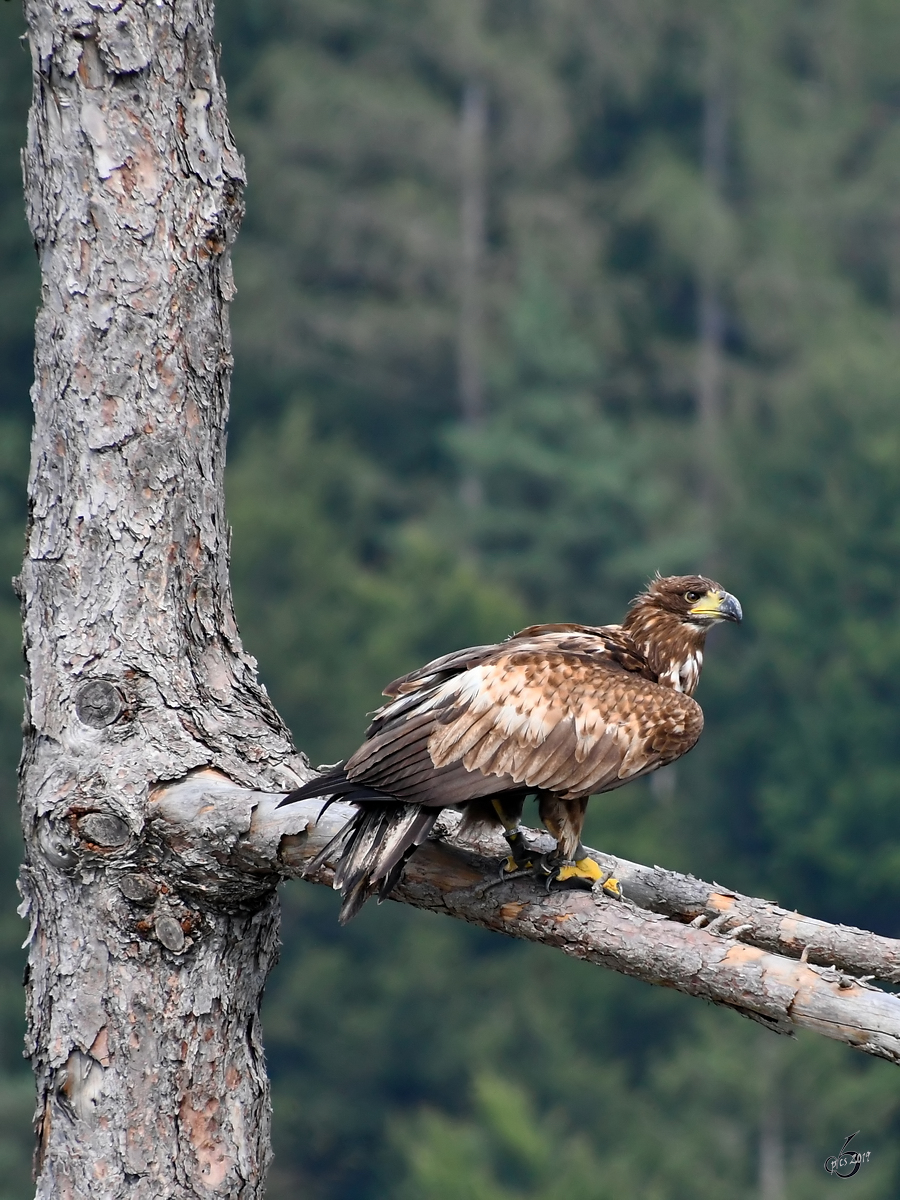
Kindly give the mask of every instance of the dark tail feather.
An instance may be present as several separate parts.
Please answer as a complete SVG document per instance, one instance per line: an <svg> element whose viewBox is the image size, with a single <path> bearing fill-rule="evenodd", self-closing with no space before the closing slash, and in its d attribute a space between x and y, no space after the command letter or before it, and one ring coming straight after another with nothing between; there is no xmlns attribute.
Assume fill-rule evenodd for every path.
<svg viewBox="0 0 900 1200"><path fill-rule="evenodd" d="M440 810L394 801L363 805L350 820L307 867L305 874L313 874L329 860L335 863L334 888L342 893L342 904L338 919L344 925L357 914L367 900L378 890L380 902L387 897L400 878L403 868L416 847L426 839Z"/></svg>
<svg viewBox="0 0 900 1200"><path fill-rule="evenodd" d="M315 777L284 797L279 803L279 807L306 799L322 796L329 797L328 805L342 799L353 801L358 800L385 800L385 793L348 779L344 772L344 763L340 763L331 768L323 774Z"/></svg>
<svg viewBox="0 0 900 1200"><path fill-rule="evenodd" d="M343 925L353 918L374 892L378 891L379 903L386 899L398 881L405 865L417 846L425 841L441 809L400 802L383 792L346 778L342 762L301 786L282 800L279 806L318 796L328 797L318 817L336 800L348 800L359 804L358 811L314 858L306 868L304 875L313 875L328 862L335 864L334 888L341 891L342 901L339 919Z"/></svg>
<svg viewBox="0 0 900 1200"><path fill-rule="evenodd" d="M342 904L338 920L344 925L357 914L368 898L377 890L380 902L385 899L398 881L406 862L417 846L426 839L439 813L440 809L426 809L421 806L394 802L377 805L364 805L353 820L354 830L336 869L334 886L342 891Z"/></svg>
<svg viewBox="0 0 900 1200"><path fill-rule="evenodd" d="M381 867L385 871L378 890L377 904L381 904L387 898L399 880L408 861L417 847L426 840L437 819L440 809L415 806L419 811L402 840L402 851L397 844Z"/></svg>
<svg viewBox="0 0 900 1200"><path fill-rule="evenodd" d="M329 860L340 862L343 854L351 840L354 832L354 826L359 813L356 813L341 829L335 837L331 839L306 867L303 872L304 877L314 876Z"/></svg>

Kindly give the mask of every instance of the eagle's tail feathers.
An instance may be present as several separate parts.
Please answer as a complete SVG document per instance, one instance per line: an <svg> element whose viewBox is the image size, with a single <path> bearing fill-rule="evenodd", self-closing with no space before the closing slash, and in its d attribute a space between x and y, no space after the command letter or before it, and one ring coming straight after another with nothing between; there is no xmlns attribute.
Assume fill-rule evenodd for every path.
<svg viewBox="0 0 900 1200"><path fill-rule="evenodd" d="M334 888L342 893L342 905L339 919L343 925L355 916L369 897L378 891L379 903L388 896L398 881L408 860L418 845L425 841L433 826L440 810L395 801L363 805L309 865L305 874L312 874L329 860L335 862Z"/></svg>
<svg viewBox="0 0 900 1200"><path fill-rule="evenodd" d="M278 804L279 808L289 804L307 799L323 796L329 797L328 804L341 800L378 800L386 798L384 792L347 778L344 769L344 764L340 762L323 774L316 776L284 797ZM324 807L320 813L325 811Z"/></svg>
<svg viewBox="0 0 900 1200"><path fill-rule="evenodd" d="M425 841L433 828L440 810L415 806L417 812L414 819L403 834L402 843L397 838L389 856L386 856L380 868L383 873L378 891L377 903L381 903L388 897L400 878L407 863L417 847Z"/></svg>
<svg viewBox="0 0 900 1200"><path fill-rule="evenodd" d="M314 875L325 865L327 861L341 855L350 841L354 832L353 827L356 816L353 817L339 831L313 859L305 868L303 874L306 878Z"/></svg>
<svg viewBox="0 0 900 1200"><path fill-rule="evenodd" d="M377 869L371 872L374 881L385 879L412 851L426 839L434 824L440 810L433 808L429 809L419 805L404 804L400 812L386 814L384 833L379 843Z"/></svg>
<svg viewBox="0 0 900 1200"><path fill-rule="evenodd" d="M384 833L385 814L382 806L365 806L351 819L352 831L343 854L335 866L334 887L342 891L353 888L359 878L366 876L370 878L378 862L378 848Z"/></svg>
<svg viewBox="0 0 900 1200"><path fill-rule="evenodd" d="M363 876L357 880L353 887L342 892L342 902L337 921L342 925L346 925L351 919L357 915L371 895L373 889L367 878Z"/></svg>

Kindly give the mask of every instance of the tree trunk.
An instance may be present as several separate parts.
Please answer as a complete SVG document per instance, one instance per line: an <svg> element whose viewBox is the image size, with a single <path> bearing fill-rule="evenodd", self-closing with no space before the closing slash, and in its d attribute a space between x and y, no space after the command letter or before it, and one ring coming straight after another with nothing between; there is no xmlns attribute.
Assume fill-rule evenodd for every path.
<svg viewBox="0 0 900 1200"><path fill-rule="evenodd" d="M262 1195L268 1153L269 1102L258 1016L261 991L278 946L275 879L223 894L213 879L202 894L185 889L177 856L148 830L148 796L152 785L212 765L236 781L272 789L291 787L305 772L238 639L228 582L228 538L221 487L230 366L227 304L233 292L228 251L241 215L243 167L229 132L213 40L211 5L200 0L115 5L26 0L35 83L25 162L28 213L44 276L38 322L28 545L19 588L24 610L27 693L21 796L26 855L21 884L31 929L28 971L28 1047L37 1075L37 1196L254 1197Z"/></svg>

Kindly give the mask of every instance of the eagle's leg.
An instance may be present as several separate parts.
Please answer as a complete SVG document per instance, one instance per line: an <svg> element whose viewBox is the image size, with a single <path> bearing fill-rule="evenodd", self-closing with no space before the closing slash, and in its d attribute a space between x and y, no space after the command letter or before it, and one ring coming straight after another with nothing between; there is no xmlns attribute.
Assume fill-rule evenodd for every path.
<svg viewBox="0 0 900 1200"><path fill-rule="evenodd" d="M606 893L616 898L621 898L621 892L618 882L593 859L588 856L581 841L588 797L564 800L550 793L542 793L539 798L539 815L544 825L557 841L556 853L547 858L548 876L548 887L554 882L570 881L592 888L597 885Z"/></svg>
<svg viewBox="0 0 900 1200"><path fill-rule="evenodd" d="M529 852L524 844L520 824L525 799L520 795L509 797L493 797L490 804L504 828L504 835L509 847L509 854L502 868L502 875L522 870L532 869L533 864Z"/></svg>

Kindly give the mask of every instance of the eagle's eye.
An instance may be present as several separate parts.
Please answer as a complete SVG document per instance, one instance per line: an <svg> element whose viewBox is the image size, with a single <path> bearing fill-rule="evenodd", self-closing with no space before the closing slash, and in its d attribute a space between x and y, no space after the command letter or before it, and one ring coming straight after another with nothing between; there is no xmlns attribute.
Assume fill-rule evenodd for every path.
<svg viewBox="0 0 900 1200"><path fill-rule="evenodd" d="M689 603L694 603L700 600L702 595L699 591L691 590L685 593L684 597Z"/></svg>

